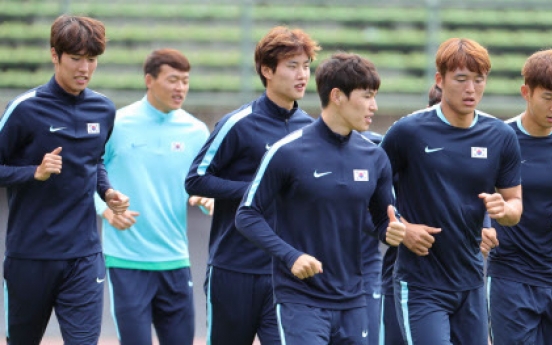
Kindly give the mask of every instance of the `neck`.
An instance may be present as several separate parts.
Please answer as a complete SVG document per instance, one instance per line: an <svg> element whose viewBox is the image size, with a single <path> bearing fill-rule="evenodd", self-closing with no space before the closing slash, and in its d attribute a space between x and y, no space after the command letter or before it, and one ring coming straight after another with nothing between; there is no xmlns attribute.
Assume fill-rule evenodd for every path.
<svg viewBox="0 0 552 345"><path fill-rule="evenodd" d="M472 124L475 116L475 112L473 110L471 113L461 114L452 110L451 108L447 106L445 102L441 102L441 111L443 115L447 120L450 124L452 126L460 128L469 128Z"/></svg>
<svg viewBox="0 0 552 345"><path fill-rule="evenodd" d="M526 132L535 137L544 137L549 136L552 132L552 128L546 127L541 126L531 119L531 118L527 113L527 109L521 116L521 121L522 125Z"/></svg>
<svg viewBox="0 0 552 345"><path fill-rule="evenodd" d="M290 100L280 97L269 89L267 89L266 92L267 97L273 102L280 107L284 109L290 110L293 108L294 104L294 100Z"/></svg>
<svg viewBox="0 0 552 345"><path fill-rule="evenodd" d="M336 133L343 136L347 136L351 133L352 129L341 121L341 119L336 113L332 112L327 108L322 110L321 116L324 122L332 132Z"/></svg>

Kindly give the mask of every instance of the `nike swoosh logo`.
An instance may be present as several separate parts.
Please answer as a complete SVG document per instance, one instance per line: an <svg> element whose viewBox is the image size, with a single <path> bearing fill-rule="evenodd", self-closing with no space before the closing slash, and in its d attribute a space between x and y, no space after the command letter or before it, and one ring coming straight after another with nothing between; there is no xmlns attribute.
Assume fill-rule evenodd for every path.
<svg viewBox="0 0 552 345"><path fill-rule="evenodd" d="M97 278L96 281L97 283L101 283L105 281L105 276L103 279Z"/></svg>
<svg viewBox="0 0 552 345"><path fill-rule="evenodd" d="M444 149L443 147L439 148L432 148L430 149L427 145L425 148L425 152L427 153L431 153L439 151Z"/></svg>
<svg viewBox="0 0 552 345"><path fill-rule="evenodd" d="M56 127L50 126L50 132L56 132L62 130L67 128L65 127Z"/></svg>
<svg viewBox="0 0 552 345"><path fill-rule="evenodd" d="M362 334L363 339L364 338L368 336L368 331L363 331Z"/></svg>
<svg viewBox="0 0 552 345"><path fill-rule="evenodd" d="M265 147L267 151L272 147L272 145L266 144L266 146Z"/></svg>
<svg viewBox="0 0 552 345"><path fill-rule="evenodd" d="M315 171L313 175L314 175L315 178L317 178L331 174L333 172L329 172L317 173L317 171Z"/></svg>
<svg viewBox="0 0 552 345"><path fill-rule="evenodd" d="M376 292L374 292L372 297L375 299L377 299L381 298L381 294Z"/></svg>
<svg viewBox="0 0 552 345"><path fill-rule="evenodd" d="M526 163L526 160L522 160L521 163L522 164Z"/></svg>

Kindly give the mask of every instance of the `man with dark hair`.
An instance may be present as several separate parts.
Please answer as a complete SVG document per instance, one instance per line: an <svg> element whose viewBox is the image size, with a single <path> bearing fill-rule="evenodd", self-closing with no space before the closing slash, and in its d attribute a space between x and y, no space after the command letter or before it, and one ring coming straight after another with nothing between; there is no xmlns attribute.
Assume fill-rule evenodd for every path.
<svg viewBox="0 0 552 345"><path fill-rule="evenodd" d="M127 197L111 188L102 160L104 146L112 131L115 109L111 101L86 87L97 67L97 57L104 52L106 39L104 25L95 19L64 15L57 18L51 28L51 58L56 72L48 83L26 92L10 102L0 122L0 186L7 187L9 210L4 267L7 333L7 342L11 345L31 345L40 343L54 308L65 344L97 344L100 332L103 303L103 283L105 279L105 265L94 212L94 193L98 193L114 213L123 213L130 204Z"/></svg>
<svg viewBox="0 0 552 345"><path fill-rule="evenodd" d="M266 89L264 94L254 101L245 105L222 118L196 158L186 179L186 190L191 194L215 198L215 209L210 233L208 268L206 283L208 318L208 328L207 341L212 345L251 345L257 335L263 345L281 345L273 304L270 263L272 258L240 234L235 227L235 214L241 199L253 177L264 154L275 142L291 132L310 123L314 120L298 107L297 101L303 97L310 77L310 65L320 48L306 33L298 29L291 30L284 27L275 27L257 43L255 54L256 71ZM275 218L270 209L265 214L271 224Z"/></svg>
<svg viewBox="0 0 552 345"><path fill-rule="evenodd" d="M514 225L519 221L522 211L520 177L520 149L513 130L499 120L475 109L483 95L491 65L487 50L475 41L461 38L451 38L440 45L436 57L436 83L442 91L442 98L440 103L400 119L389 129L381 144L387 153L397 180L395 187L398 209L404 222L409 222L403 244L399 246L394 271L394 290L397 315L405 341L409 344L449 344L480 345L487 344L487 317L483 276L483 257L480 251L485 214L503 225Z"/></svg>
<svg viewBox="0 0 552 345"><path fill-rule="evenodd" d="M527 103L523 113L507 121L516 133L521 149L521 170L524 212L518 225L508 226L494 222L501 244L490 253L488 263L488 294L492 343L501 345L528 344L543 345L550 344L552 336L552 239L550 216L552 212L552 182L549 175L552 163L552 49L535 52L526 61L521 72L525 81L521 88L521 94Z"/></svg>
<svg viewBox="0 0 552 345"><path fill-rule="evenodd" d="M141 100L118 110L113 133L106 146L105 163L112 182L133 199L133 208L120 215L115 215L100 199L96 198L97 213L103 217L103 238L113 315L121 345L152 345L151 324L155 327L160 345L192 345L194 336L194 315L193 292L187 234L187 204L189 196L184 189L184 176L209 134L207 126L181 108L189 90L191 66L187 58L175 49L160 49L152 52L144 62L144 76L147 93Z"/></svg>
<svg viewBox="0 0 552 345"><path fill-rule="evenodd" d="M391 168L384 151L356 131L367 131L377 108L375 97L381 81L372 62L354 54L338 53L322 63L316 70L316 84L322 107L320 118L312 124L294 132L277 142L266 154L237 212L236 226L248 239L274 256L272 264L274 292L282 344L295 345L368 344L368 324L362 274L362 233L368 230L369 209L380 239L396 247L404 237L404 225L396 220L393 205ZM269 206L274 204L277 219L275 224L267 223L265 216Z"/></svg>

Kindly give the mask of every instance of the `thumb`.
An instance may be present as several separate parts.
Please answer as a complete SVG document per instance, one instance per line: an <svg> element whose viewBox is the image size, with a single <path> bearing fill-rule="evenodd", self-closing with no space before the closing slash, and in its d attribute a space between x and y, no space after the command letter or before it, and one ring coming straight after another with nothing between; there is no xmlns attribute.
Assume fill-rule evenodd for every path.
<svg viewBox="0 0 552 345"><path fill-rule="evenodd" d="M130 216L136 217L140 215L140 213L136 211L126 211L128 212Z"/></svg>
<svg viewBox="0 0 552 345"><path fill-rule="evenodd" d="M62 147L58 147L52 151L51 154L57 155L62 151Z"/></svg>
<svg viewBox="0 0 552 345"><path fill-rule="evenodd" d="M441 228L437 228L426 226L424 227L427 232L431 234L436 234L441 232L442 231Z"/></svg>
<svg viewBox="0 0 552 345"><path fill-rule="evenodd" d="M391 222L397 222L396 214L395 213L395 208L391 205L389 205L387 211L390 223Z"/></svg>
<svg viewBox="0 0 552 345"><path fill-rule="evenodd" d="M490 195L487 193L481 193L477 196L481 199L484 199Z"/></svg>

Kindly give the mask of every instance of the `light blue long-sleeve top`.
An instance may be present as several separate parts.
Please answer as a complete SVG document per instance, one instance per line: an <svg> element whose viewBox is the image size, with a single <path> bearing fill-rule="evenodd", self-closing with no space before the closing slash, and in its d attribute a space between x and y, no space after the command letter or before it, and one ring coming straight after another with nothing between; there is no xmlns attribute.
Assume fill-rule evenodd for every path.
<svg viewBox="0 0 552 345"><path fill-rule="evenodd" d="M164 113L153 107L145 97L139 101L118 110L112 135L106 146L104 162L114 187L130 197L131 203L129 209L139 212L135 224L125 231L117 230L103 219L103 244L107 267L112 267L151 270L164 270L189 267L189 256L187 230L187 202L189 197L184 188L184 180L192 162L209 135L208 129L205 124L182 109ZM97 196L96 201L96 211L101 216L107 206Z"/></svg>

